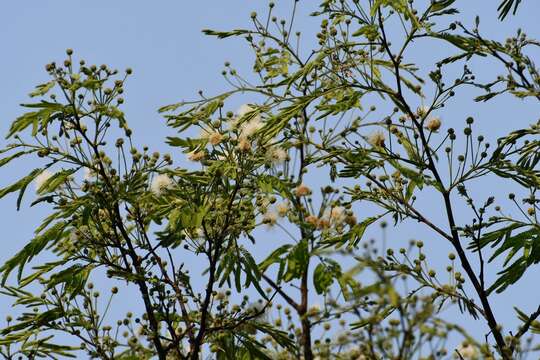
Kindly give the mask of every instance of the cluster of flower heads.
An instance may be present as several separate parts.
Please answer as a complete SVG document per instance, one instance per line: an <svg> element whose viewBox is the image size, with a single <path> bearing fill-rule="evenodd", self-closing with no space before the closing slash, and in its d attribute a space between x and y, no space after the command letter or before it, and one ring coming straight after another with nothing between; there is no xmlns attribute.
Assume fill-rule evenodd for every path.
<svg viewBox="0 0 540 360"><path fill-rule="evenodd" d="M283 218L287 216L289 212L290 208L290 203L286 200L275 205L273 209L269 209L266 203L263 207L264 211L265 210L263 215L262 222L267 225L272 226L276 224L279 218Z"/></svg>
<svg viewBox="0 0 540 360"><path fill-rule="evenodd" d="M165 174L158 174L154 176L150 184L150 191L156 196L161 196L167 189L171 189L173 187L174 183L172 179L169 175ZM55 174L49 170L45 169L40 174L35 177L34 182L35 191L38 193L43 190L43 188ZM97 175L94 171L90 169L85 167L84 170L83 180L86 182L91 182Z"/></svg>
<svg viewBox="0 0 540 360"><path fill-rule="evenodd" d="M253 151L258 147L265 151L265 159L268 163L279 164L289 159L287 151L283 148L276 145L270 146L256 146L261 144L256 143L256 135L265 125L261 116L253 106L244 103L236 112L236 114L230 116L227 128L222 127L221 121L215 122L210 122L204 125L198 138L213 147L219 146L225 142L231 141L235 144L234 148L241 153L247 153ZM188 161L199 162L207 158L207 154L205 149L195 149L187 154ZM218 156L218 159L224 160L227 156Z"/></svg>
<svg viewBox="0 0 540 360"><path fill-rule="evenodd" d="M335 204L324 207L324 211L321 210L322 215L316 215L310 214L304 217L304 221L309 225L318 230L324 231L325 230L334 229L338 231L342 231L345 224L352 226L356 225L357 220L351 210L347 210L345 207ZM275 226L280 218L285 218L289 215L291 208L291 204L289 200L285 200L276 204L277 200L273 197L264 199L258 204L262 213L262 223L271 226ZM302 183L293 190L294 195L300 198L310 196L312 192L311 188Z"/></svg>
<svg viewBox="0 0 540 360"><path fill-rule="evenodd" d="M430 116L431 109L426 106L420 106L417 110L415 115L420 121L427 130L434 133L438 132L442 124L440 117L436 116ZM376 148L385 147L386 138L384 132L379 130L373 132L368 136L367 141L370 145ZM402 116L399 121L403 123L407 121L411 117Z"/></svg>
<svg viewBox="0 0 540 360"><path fill-rule="evenodd" d="M441 126L442 124L441 119L437 116L432 116L428 118L430 114L430 108L426 106L422 106L417 109L417 116L421 119L424 124L425 122L425 128L432 132L437 132Z"/></svg>
<svg viewBox="0 0 540 360"><path fill-rule="evenodd" d="M313 215L306 216L306 222L320 230L324 230L332 228L341 229L344 224L352 226L356 223L356 218L353 214L346 211L344 207L340 206L335 206L326 209L321 217L317 217Z"/></svg>

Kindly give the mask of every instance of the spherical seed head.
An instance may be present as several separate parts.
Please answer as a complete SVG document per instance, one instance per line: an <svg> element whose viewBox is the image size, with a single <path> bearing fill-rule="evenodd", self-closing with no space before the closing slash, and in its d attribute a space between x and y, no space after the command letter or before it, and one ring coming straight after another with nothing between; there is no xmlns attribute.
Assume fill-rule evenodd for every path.
<svg viewBox="0 0 540 360"><path fill-rule="evenodd" d="M426 127L429 130L433 132L436 132L440 128L442 123L441 122L440 118L436 117L433 117L427 122Z"/></svg>
<svg viewBox="0 0 540 360"><path fill-rule="evenodd" d="M300 184L295 190L295 192L296 196L300 197L307 196L311 194L311 189L307 186L303 184Z"/></svg>

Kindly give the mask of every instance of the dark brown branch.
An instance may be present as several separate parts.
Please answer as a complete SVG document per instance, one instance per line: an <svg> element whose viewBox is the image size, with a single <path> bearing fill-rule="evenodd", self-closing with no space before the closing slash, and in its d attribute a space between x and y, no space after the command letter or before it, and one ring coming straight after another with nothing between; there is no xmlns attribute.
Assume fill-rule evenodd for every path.
<svg viewBox="0 0 540 360"><path fill-rule="evenodd" d="M481 285L473 269L461 244L459 235L457 230L449 191L445 190L442 193L448 222L452 237L451 242L457 253L461 263L479 298L485 313L485 318L492 333L500 353L503 359L510 360L506 352L507 348L505 340L501 333L488 299L488 295ZM401 90L401 80L399 64L400 60L393 55L388 44L380 11L379 9L379 23L383 39L383 45L387 54L393 63L397 85L397 91L395 94L395 98L406 112L418 130L421 142L424 148L429 149L429 145L425 136L424 130L406 101ZM444 189L444 184L435 164L432 155L429 150L425 152L428 160L428 167L441 189Z"/></svg>

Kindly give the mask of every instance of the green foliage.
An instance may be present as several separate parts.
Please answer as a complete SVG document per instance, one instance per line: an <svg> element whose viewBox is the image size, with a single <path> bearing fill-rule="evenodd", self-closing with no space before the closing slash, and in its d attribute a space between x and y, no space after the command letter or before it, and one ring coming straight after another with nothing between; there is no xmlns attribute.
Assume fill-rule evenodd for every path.
<svg viewBox="0 0 540 360"><path fill-rule="evenodd" d="M503 0L499 6L498 9L499 13L499 19L504 20L508 14L509 14L511 10L514 15L515 15L519 6L521 2L521 0Z"/></svg>

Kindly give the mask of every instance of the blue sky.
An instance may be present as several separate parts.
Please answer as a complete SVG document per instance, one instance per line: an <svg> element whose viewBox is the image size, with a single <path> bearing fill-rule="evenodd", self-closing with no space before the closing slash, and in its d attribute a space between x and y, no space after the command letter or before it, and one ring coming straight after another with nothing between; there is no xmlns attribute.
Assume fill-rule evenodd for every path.
<svg viewBox="0 0 540 360"><path fill-rule="evenodd" d="M154 148L164 150L163 137L172 134L156 111L158 107L184 99L194 98L198 89L204 89L207 94L215 94L227 88L220 74L224 61L228 60L245 73L250 71L251 54L241 41L218 40L204 36L200 30L204 28L229 29L249 25L249 14L253 9L265 7L266 1L230 0L225 1L211 0L185 1L162 0L150 2L139 0L42 0L38 1L18 0L3 2L0 6L0 42L2 49L0 60L0 133L5 134L11 121L23 111L18 104L28 101L27 95L35 85L48 79L43 67L47 62L63 60L65 48L74 48L76 57L84 58L88 63L105 63L120 70L131 66L135 72L126 86L126 113L138 143L150 145ZM472 115L482 123L483 134L494 139L515 126L524 126L538 119L538 104L505 98L493 103L474 105L464 96L455 101L442 115L446 121L455 121L460 127L466 116ZM532 38L540 38L540 32L535 15L540 13L540 4L533 0L525 0L517 16L500 23L496 18L496 1L472 1L458 0L457 5L463 7L462 22L471 25L476 14L481 15L483 33L502 41L521 26ZM48 210L44 208L24 208L19 212L15 212L15 200L13 196L0 201L1 225L2 233L0 263L22 247ZM525 309L531 309L540 299L540 294L531 294L529 286L533 284L539 269L532 269L524 286L517 288L512 297L502 295L496 302L496 308L507 309L509 314L502 314L504 320L513 318L509 300L520 298ZM1 170L0 186L4 186L30 169L28 162L23 161ZM418 44L410 58L423 64L447 49ZM298 25L302 30L311 29L318 24L305 15L314 8L304 9L302 4L312 4L316 2L302 0ZM487 78L499 73L501 69L492 63L478 65L473 62L470 66ZM487 183L478 190L480 195L499 194L498 183ZM435 243L427 246L435 255L446 254L446 246ZM276 1L285 13L290 1ZM438 208L427 201L426 208L436 213ZM0 298L0 314L4 314L5 299ZM411 226L411 232L418 231ZM428 234L419 230L419 234Z"/></svg>

